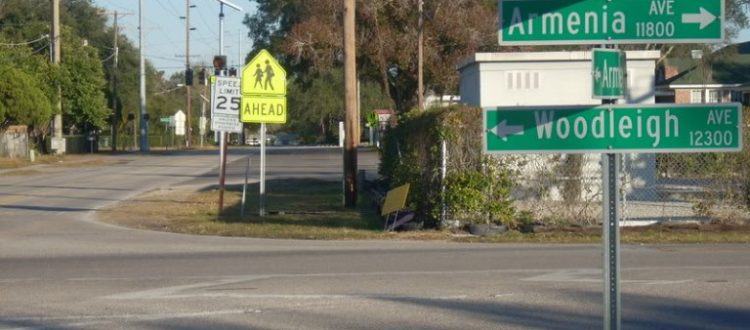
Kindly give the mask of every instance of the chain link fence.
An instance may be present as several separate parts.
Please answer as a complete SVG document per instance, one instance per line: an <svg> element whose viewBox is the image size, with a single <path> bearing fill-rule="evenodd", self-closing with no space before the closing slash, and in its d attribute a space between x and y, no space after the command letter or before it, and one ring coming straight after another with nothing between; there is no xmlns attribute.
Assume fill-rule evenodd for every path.
<svg viewBox="0 0 750 330"><path fill-rule="evenodd" d="M647 166L655 168L653 184L643 185L642 189L630 189L623 213L627 220L638 221L674 221L706 222L710 221L733 224L750 223L750 165L747 161L747 150L737 154L721 153L675 154L663 154L649 155ZM625 168L624 182L628 184L623 189L629 189L637 180L639 169L636 167Z"/></svg>
<svg viewBox="0 0 750 330"><path fill-rule="evenodd" d="M504 164L512 169L515 177L515 183L512 195L518 210L533 213L535 218L551 225L575 224L580 225L593 225L601 221L601 212L602 208L601 199L602 193L600 155L581 155L563 154L561 155L534 155L498 156Z"/></svg>
<svg viewBox="0 0 750 330"><path fill-rule="evenodd" d="M693 154L625 154L622 158L620 178L621 182L621 220L624 225L645 225L668 222L677 223L698 223L715 222L727 224L750 224L750 163L747 150L737 154L717 153ZM513 193L516 208L534 213L535 217L549 224L595 225L602 220L602 188L601 155L588 154L584 155L541 155L501 156L502 161L515 170L516 184Z"/></svg>

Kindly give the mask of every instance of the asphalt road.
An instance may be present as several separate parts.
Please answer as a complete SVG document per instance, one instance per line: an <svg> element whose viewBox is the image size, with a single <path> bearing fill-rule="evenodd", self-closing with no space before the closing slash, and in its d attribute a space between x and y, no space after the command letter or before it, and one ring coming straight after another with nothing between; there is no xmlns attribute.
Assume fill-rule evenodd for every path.
<svg viewBox="0 0 750 330"><path fill-rule="evenodd" d="M31 175L8 175L8 171L0 171L0 329L478 329L596 329L602 327L601 247L596 245L497 245L384 241L343 241L329 242L200 237L133 230L97 223L95 210L146 191L184 186L199 187L216 183L217 152L191 152L157 156L125 155L104 157L106 166L35 166ZM746 329L750 323L750 253L747 245L622 246L623 326L627 329ZM280 149L269 152L268 178L306 176L340 178L341 155L338 149ZM257 164L256 149L233 149L229 168L232 183L241 181L247 154ZM360 166L374 174L377 156L373 153L360 154Z"/></svg>

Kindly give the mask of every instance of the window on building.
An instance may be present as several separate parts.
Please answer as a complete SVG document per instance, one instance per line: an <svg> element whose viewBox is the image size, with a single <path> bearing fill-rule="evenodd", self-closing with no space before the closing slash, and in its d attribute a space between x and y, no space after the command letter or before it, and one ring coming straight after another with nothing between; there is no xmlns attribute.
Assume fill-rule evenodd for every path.
<svg viewBox="0 0 750 330"><path fill-rule="evenodd" d="M698 89L693 89L695 90L691 90L690 97L690 103L702 103L702 99L703 91Z"/></svg>
<svg viewBox="0 0 750 330"><path fill-rule="evenodd" d="M518 90L527 89L527 90L534 89L539 89L540 85L540 72L524 71L513 71L511 72L507 72L506 76L507 86L508 89L520 89Z"/></svg>
<svg viewBox="0 0 750 330"><path fill-rule="evenodd" d="M743 97L742 92L738 91L732 91L731 94L731 102L741 102L743 101Z"/></svg>
<svg viewBox="0 0 750 330"><path fill-rule="evenodd" d="M708 103L719 103L720 97L719 99L720 92L717 90L708 90L707 104Z"/></svg>

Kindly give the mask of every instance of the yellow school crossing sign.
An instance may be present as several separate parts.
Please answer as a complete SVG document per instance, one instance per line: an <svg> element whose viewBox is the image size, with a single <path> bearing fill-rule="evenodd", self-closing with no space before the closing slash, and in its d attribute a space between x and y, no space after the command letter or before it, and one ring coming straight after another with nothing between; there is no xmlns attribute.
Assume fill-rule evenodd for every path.
<svg viewBox="0 0 750 330"><path fill-rule="evenodd" d="M264 49L259 52L242 70L241 83L242 100L241 101L241 121L249 123L286 123L287 117L286 88L286 71L270 53Z"/></svg>

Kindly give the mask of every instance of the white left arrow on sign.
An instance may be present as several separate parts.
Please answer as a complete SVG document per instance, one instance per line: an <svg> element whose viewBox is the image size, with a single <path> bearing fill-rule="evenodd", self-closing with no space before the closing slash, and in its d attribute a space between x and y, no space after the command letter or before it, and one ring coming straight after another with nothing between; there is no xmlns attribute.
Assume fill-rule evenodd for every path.
<svg viewBox="0 0 750 330"><path fill-rule="evenodd" d="M682 23L689 24L700 24L700 29L702 30L709 25L715 21L717 17L703 7L700 7L700 13L696 14L682 14Z"/></svg>
<svg viewBox="0 0 750 330"><path fill-rule="evenodd" d="M503 141L507 141L507 137L510 135L524 135L524 126L520 125L508 125L506 120L504 120L498 125L489 131L500 137Z"/></svg>

